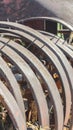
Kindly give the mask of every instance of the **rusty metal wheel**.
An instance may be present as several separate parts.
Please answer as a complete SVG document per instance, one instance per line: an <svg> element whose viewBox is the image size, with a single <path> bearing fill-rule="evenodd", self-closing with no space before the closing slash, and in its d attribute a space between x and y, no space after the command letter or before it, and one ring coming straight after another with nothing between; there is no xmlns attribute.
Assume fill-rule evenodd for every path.
<svg viewBox="0 0 73 130"><path fill-rule="evenodd" d="M46 56L44 57L47 57L48 62L50 58L50 60L55 67L58 74L60 78L61 83L64 90L65 96L65 100L64 104L66 109L65 110L65 117L64 124L66 125L68 121L70 113L71 103L72 100L72 106L73 104L72 92L73 82L72 84L73 79L72 78L73 70L67 59L64 54L65 54L72 58L71 50L66 47L66 45L61 46L63 45L61 44L59 45L58 41L60 42L57 38L57 40L56 46L54 43L53 45L54 40L52 37L52 43L50 39L50 38L47 38L41 34L34 30L30 28L16 23L8 22L0 22L0 27L1 25L0 32L5 36L6 34L8 38L10 35L10 40L12 36L13 38L17 37L17 38L22 40L23 44L25 43L25 47L23 47L12 40L8 41L9 40L1 37L0 39L1 45L0 43L1 53L4 54L5 54L12 63L15 64L22 74L25 75L24 71L25 70L20 67L20 63L18 66L17 64L18 60L15 61L15 58L16 56L16 60L18 58L24 65L23 60L27 62L32 69L34 71L39 74L42 78L46 86L53 101L53 104L55 109L57 120L57 122L55 117L55 121L55 126L57 130L58 130L62 129L63 125L63 115L60 115L60 118L59 115L60 112L58 110L59 105L57 106L57 102L56 100L58 96L59 98L59 102L58 103L61 103L60 99L60 96L57 89L56 88L56 93L52 93L54 92L54 88L51 88L52 84L57 88L55 84L54 83L53 79L50 75L49 73L40 61L39 56L38 58L37 50L40 51L42 57L42 54ZM73 31L72 30L71 26L67 25L66 23L62 22L64 24L68 26L71 31ZM34 46L36 50L35 53L34 52L32 49L33 49L33 45ZM12 55L12 53L14 53L15 57ZM3 24L5 28L2 28ZM37 97L37 100L35 99L37 103L38 99ZM59 123L59 119L61 118L61 120ZM27 80L29 80L27 75ZM73 113L73 108L72 110L72 115ZM35 54L34 55L32 54L33 52ZM51 77L49 78L48 77L49 75ZM44 73L45 75L46 77L44 77ZM62 111L62 107L60 110ZM62 50L64 53L63 55ZM49 84L48 79L50 82ZM55 21L57 20L55 19L54 19ZM20 59L19 57L20 54ZM21 59L22 56L22 61ZM40 68L41 65L41 70ZM41 89L40 92L41 94ZM73 119L73 114L72 117ZM64 48L62 47L64 46ZM10 54L9 52L10 50ZM16 50L16 54L15 52ZM38 66L37 64L38 62ZM27 66L26 68L28 68ZM61 105L63 104L59 104ZM40 110L42 110L41 108ZM42 116L41 119L42 120ZM40 121L42 122L44 121ZM42 124L44 123L40 123ZM37 78L37 75L36 76ZM32 80L31 81L32 83ZM35 92L34 93L35 95ZM46 117L45 118L46 120ZM71 128L72 130L72 127Z"/></svg>

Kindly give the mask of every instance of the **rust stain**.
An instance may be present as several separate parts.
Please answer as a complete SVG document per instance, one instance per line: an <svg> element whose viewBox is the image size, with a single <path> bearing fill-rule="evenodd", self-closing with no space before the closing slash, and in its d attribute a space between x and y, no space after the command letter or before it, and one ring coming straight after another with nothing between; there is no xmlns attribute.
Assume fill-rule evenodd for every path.
<svg viewBox="0 0 73 130"><path fill-rule="evenodd" d="M4 5L5 4L9 4L12 0L3 0Z"/></svg>

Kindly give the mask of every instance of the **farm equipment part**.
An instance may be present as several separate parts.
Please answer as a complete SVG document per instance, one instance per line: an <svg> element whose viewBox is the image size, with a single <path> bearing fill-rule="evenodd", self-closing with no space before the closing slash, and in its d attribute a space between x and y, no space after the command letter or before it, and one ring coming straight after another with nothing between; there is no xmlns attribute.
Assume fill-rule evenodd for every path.
<svg viewBox="0 0 73 130"><path fill-rule="evenodd" d="M47 18L43 17L45 18L35 18L27 19L22 21L18 21L21 23L8 22L0 21L0 80L1 78L0 86L1 84L0 93L0 102L2 107L0 108L5 108L6 112L5 113L6 117L4 122L2 116L4 111L1 110L1 123L2 121L4 126L5 125L7 120L11 118L11 123L12 130L20 130L29 129L28 124L31 124L31 129L37 129L32 127L33 125L39 129L63 130L65 129L65 127L71 130L73 129L73 47L68 41L69 36L73 30L73 27L61 20L53 18ZM56 26L56 30L54 33L53 30L51 32L45 28L40 29L40 25L37 27L34 22L32 28L26 26L28 24L30 27L30 22L35 21L37 19L37 23L40 20L50 21L47 26L51 26L49 24L54 21ZM63 24L62 25L63 29L61 30L57 30L57 23ZM63 37L60 37L56 34L60 33L63 34ZM7 118L8 114L10 117ZM26 24L26 25L22 25L22 24ZM46 27L46 25L43 26ZM47 22L42 22L45 23Z"/></svg>

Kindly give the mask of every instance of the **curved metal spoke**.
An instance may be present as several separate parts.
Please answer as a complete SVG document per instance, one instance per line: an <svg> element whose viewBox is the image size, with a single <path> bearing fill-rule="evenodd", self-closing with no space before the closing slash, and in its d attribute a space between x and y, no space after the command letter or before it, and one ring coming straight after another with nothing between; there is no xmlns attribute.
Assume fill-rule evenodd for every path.
<svg viewBox="0 0 73 130"><path fill-rule="evenodd" d="M41 20L39 21L43 20L47 20L53 22L60 23L65 26L72 31L73 31L73 27L71 25L59 18L51 17L30 17L32 18L27 18L19 21L19 23L21 23L25 24L25 22L26 22L37 20Z"/></svg>
<svg viewBox="0 0 73 130"><path fill-rule="evenodd" d="M4 60L0 57L0 72L3 76L7 83L7 85L11 93L12 93L16 100L19 107L22 112L22 114L24 117L25 119L25 110L23 101L20 90L19 85L18 85L16 80L14 76L9 68Z"/></svg>
<svg viewBox="0 0 73 130"><path fill-rule="evenodd" d="M72 59L73 59L73 54L72 47L73 49L72 45L68 45L64 40L53 34L47 32L41 31L40 32L46 36L48 37L46 38L48 38L55 44L63 51L65 55Z"/></svg>
<svg viewBox="0 0 73 130"><path fill-rule="evenodd" d="M49 120L48 109L44 94L43 93L39 80L38 80L33 72L26 62L17 54L11 49L8 47L6 46L1 49L1 50L11 61L12 62L16 65L23 75L25 79L26 79L29 84L31 88L32 93L34 97L34 98L36 101L38 107L39 113L39 118L40 124L44 127L49 125ZM4 45L1 43L0 46L1 47ZM42 109L43 107L43 111Z"/></svg>
<svg viewBox="0 0 73 130"><path fill-rule="evenodd" d="M38 57L36 57L29 51L25 48L16 43L12 41L11 40L8 44L9 46L13 48L17 53L18 51L18 54L22 56L25 60L27 60L28 63L33 65L31 66L35 68L35 72L37 69L37 71L42 77L44 81L47 86L47 88L49 91L49 96L51 93L51 98L53 101L53 103L55 107L55 112L56 116L56 120L59 124L58 120L59 122L59 118L60 117L60 123L59 125L61 125L60 128L62 127L61 117L62 117L63 118L62 112L63 113L61 108L62 108L61 104L60 103L59 105L60 101L57 101L61 99L59 99L60 98L56 91L56 89L54 92L54 87L53 89L54 85L56 88L55 84L53 85L53 81L54 82L51 77L47 70L45 68L42 64L37 58ZM60 114L60 110L61 112L61 116L58 114L58 111L56 111L58 109ZM6 42L8 41L2 38L4 43L5 40ZM58 100L56 100L57 98L58 98ZM58 107L57 109L56 107L58 106ZM51 87L52 85L53 87Z"/></svg>
<svg viewBox="0 0 73 130"><path fill-rule="evenodd" d="M70 88L69 85L70 87L68 80L69 80L68 75L65 68L63 71L62 65L62 63L60 59L60 63L57 57L54 53L55 52L50 51L52 50L47 47L45 46L47 45L42 44L44 43L38 40L36 40L35 39L34 44L40 48L42 48L42 51L45 52L45 53L52 61L55 65L59 72L60 72L61 78L63 81L64 88L65 92L66 100L66 110L67 108L65 118L65 123L66 125L69 117L70 112L71 100ZM25 33L19 31L15 31L8 29L10 30L6 30L7 31L12 33L17 34L22 37L23 35L23 38L27 38L30 40L31 40L33 39L29 39L29 36L27 35L25 35ZM59 50L61 54L59 54L62 60L64 61L65 60L68 65L69 66L70 66L68 62L67 61L67 60L63 54L62 54L60 50ZM62 55L64 58L65 59L62 59ZM63 65L64 68L66 66L64 65ZM34 34L37 35L37 34L38 33ZM67 100L68 97L69 100ZM70 76L70 71L69 74ZM5 28L4 30L5 32ZM57 59L57 63L56 61ZM65 73L66 71L66 75ZM40 39L40 36L39 37ZM67 69L68 71L68 68ZM63 75L62 73L63 72ZM66 86L68 87L65 87Z"/></svg>
<svg viewBox="0 0 73 130"><path fill-rule="evenodd" d="M3 83L0 81L0 95L1 101L4 105L8 112L8 114L9 114L16 129L21 130L26 130L26 122L23 117L21 112L13 96L12 95Z"/></svg>
<svg viewBox="0 0 73 130"><path fill-rule="evenodd" d="M32 37L33 36L34 39L33 40L34 41L34 40L36 41L34 43L38 46L38 42L42 48L43 51L46 51L47 49L44 45L46 45L49 49L50 47L50 51L52 51L56 56L59 60L61 64L64 69L64 70L67 75L67 79L70 85L71 91L73 87L72 82L72 76L73 72L71 71L73 71L65 56L63 54L52 42L49 41L51 40L49 40L39 33L34 30L27 27L20 25L19 27L19 24L15 24L13 25L13 23L5 23L7 24L5 25L12 26L13 26L18 29L22 30L24 33L25 31L25 34L22 36L22 31L21 33L21 34L18 35L20 36L23 38L24 38L26 37L24 36L27 32L27 36L29 33ZM41 46L41 41L43 43L43 46ZM1 22L0 23L2 24L6 24L2 22ZM26 38L28 39L30 38L27 38L28 36ZM39 39L37 40L36 40L35 39ZM30 40L31 42L31 39Z"/></svg>

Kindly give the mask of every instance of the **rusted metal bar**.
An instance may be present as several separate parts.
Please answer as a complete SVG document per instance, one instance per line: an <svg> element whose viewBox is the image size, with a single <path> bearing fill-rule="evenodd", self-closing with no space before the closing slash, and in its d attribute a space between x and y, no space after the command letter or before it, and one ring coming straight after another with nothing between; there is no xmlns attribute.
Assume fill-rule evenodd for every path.
<svg viewBox="0 0 73 130"><path fill-rule="evenodd" d="M25 29L25 26L24 27L21 25L18 27L20 29L21 28L21 30L23 30L25 32L29 33L29 34L33 35L35 38L37 38L46 44L49 48L51 48L51 49L56 55L59 59L63 67L64 67L64 69L68 77L68 79L71 86L72 86L72 69L71 67L67 61L64 55L62 53L56 46L54 45L53 44L51 45L50 41L48 39L42 36L42 35L33 30L28 28L28 27ZM13 26L13 24L12 23L10 23L10 26ZM14 26L17 27L15 23ZM3 22L1 24L3 24ZM49 42L50 44L48 44ZM62 59L62 57L64 58ZM67 63L65 64L65 62ZM7 23L8 24L8 23ZM59 53L58 52L59 52ZM69 67L68 67L69 66ZM69 69L68 69L69 68Z"/></svg>
<svg viewBox="0 0 73 130"><path fill-rule="evenodd" d="M62 38L60 38L57 36L53 34L47 32L41 31L40 32L46 36L55 44L64 52L64 54L73 60L73 56L72 45L67 44L66 40L65 42ZM69 45L70 47L71 48L68 47Z"/></svg>
<svg viewBox="0 0 73 130"><path fill-rule="evenodd" d="M0 48L2 53L3 52L5 55L6 56L9 58L12 63L13 61L13 65L14 64L18 67L19 71L23 74L24 78L26 79L29 84L31 88L32 93L37 104L37 105L39 112L39 118L40 124L42 127L49 126L49 118L48 109L44 94L42 90L42 88L39 81L36 77L32 70L31 69L25 61L17 54L11 49L8 47L7 46L3 47L3 43L0 43ZM43 111L42 109L43 107Z"/></svg>
<svg viewBox="0 0 73 130"><path fill-rule="evenodd" d="M18 106L13 96L12 95L3 83L0 81L0 95L1 101L7 110L9 115L10 115L10 116L15 127L15 129L22 130L26 130L26 122L23 117L21 111Z"/></svg>
<svg viewBox="0 0 73 130"><path fill-rule="evenodd" d="M19 23L25 23L26 21L37 20L41 20L39 21L43 20L54 21L52 22L60 23L72 31L73 31L73 29L72 25L71 25L67 23L61 19L53 17L30 17L32 18L27 18L19 21Z"/></svg>
<svg viewBox="0 0 73 130"><path fill-rule="evenodd" d="M42 51L44 51L48 55L48 57L50 57L51 58L52 62L56 62L54 63L56 65L56 68L58 68L58 71L60 71L59 66L60 63L57 65L57 62L54 59L57 59L57 57L54 55L55 54L40 41L39 40L35 40L34 44L40 48L42 48ZM65 93L66 95L65 95L66 96L66 105L68 105L66 107L67 110L66 110L66 116L65 116L65 125L67 122L69 117L69 114L68 113L70 113L70 106L71 106L71 102L69 102L69 104L68 103L69 100L67 100L67 97L68 99L71 99L71 95L70 95L70 87L69 87L69 84L67 78L66 78L66 82L63 82L63 84L65 84L64 86L68 86L68 87L63 88L65 89ZM17 34L18 33L18 35L22 37L23 36L24 39L25 37L29 39L29 37L27 37L27 35L25 36L25 33L23 33L22 32L21 33L19 31L16 31L16 33L15 33L15 31L11 30L10 29L6 31L13 32L14 34ZM66 75L64 71L65 76L63 77L63 75L61 76L61 78L63 77L63 81L65 81L64 78L66 77ZM62 57L62 54L60 54L61 56L60 57ZM36 35L38 34L35 32ZM41 36L42 38L43 36ZM50 53L51 55L49 55ZM54 57L54 59L52 59ZM66 85L66 83L68 84ZM4 29L5 32L5 29ZM57 61L59 62L58 60ZM40 38L40 36L39 37ZM44 48L46 48L44 49ZM51 57L51 56L53 56ZM65 59L67 61L67 60ZM21 25L20 25L21 26ZM40 35L40 34L39 34ZM30 39L31 40L31 39ZM50 43L51 44L51 43ZM44 47L43 46L44 46ZM42 47L43 47L43 48ZM68 62L67 62L68 63ZM61 65L60 65L61 66ZM62 67L61 67L62 68ZM68 69L68 68L67 68ZM68 89L68 90L67 90Z"/></svg>
<svg viewBox="0 0 73 130"><path fill-rule="evenodd" d="M72 61L73 59L73 46L68 44L65 42L64 41L64 40L60 38L59 41L57 39L59 38L56 36L53 35L55 34L51 34L46 32L44 33L43 31L43 34L46 34L50 39L53 39L51 40L55 43L53 44L57 43L55 44L63 51L66 56L68 56ZM70 128L72 130L73 128L73 123ZM73 92L71 90L72 94L72 100L73 98ZM72 113L72 118L73 116L73 111ZM73 104L72 102L72 106L73 108ZM53 37L54 38L52 38L52 37Z"/></svg>
<svg viewBox="0 0 73 130"><path fill-rule="evenodd" d="M10 35L8 36L18 38L20 38L16 35L3 33L0 33L1 37L6 36Z"/></svg>
<svg viewBox="0 0 73 130"><path fill-rule="evenodd" d="M6 81L7 83L7 85L11 93L12 93L16 100L19 107L22 112L23 117L25 118L25 110L23 100L21 95L20 88L14 76L9 68L6 63L1 57L0 55L0 72Z"/></svg>
<svg viewBox="0 0 73 130"><path fill-rule="evenodd" d="M61 29L63 30L58 30L58 33L68 34L69 32L69 35L71 31L68 29Z"/></svg>
<svg viewBox="0 0 73 130"><path fill-rule="evenodd" d="M67 43L63 44L64 42L64 40L63 39L59 39L58 43L57 41L56 43L56 44L64 53L64 54L73 60L73 51L65 45ZM58 40L57 39L59 38L57 36L56 39L55 37L52 41L54 41L54 39Z"/></svg>
<svg viewBox="0 0 73 130"><path fill-rule="evenodd" d="M13 41L10 41L7 45L11 47L17 52L18 52L18 54L22 56L29 64L32 64L32 68L33 66L36 72L36 69L40 76L42 77L44 81L47 86L47 88L49 91L49 96L50 94L52 101L53 99L53 102L55 109L56 120L59 124L58 120L59 122L59 118L60 116L60 123L59 126L60 124L60 129L61 129L63 125L62 122L63 124L62 120L63 121L62 108L61 103L60 102L62 101L57 101L61 99L60 98L57 92L56 93L57 89L56 91L57 88L54 83L52 82L54 82L51 77L47 70L45 68L42 64L37 58L38 57L36 57L30 52L25 48L21 46ZM5 39L1 38L0 40L3 39L2 41L5 43L6 41L7 43L7 39L3 38ZM60 114L59 116L60 112L61 110L61 117ZM59 111L58 110L57 112L57 108L59 110ZM53 88L55 86L55 89ZM59 98L58 99L58 100L55 99ZM54 86L52 87L50 86ZM58 112L59 112L59 113L58 115ZM62 119L61 118L62 116Z"/></svg>
<svg viewBox="0 0 73 130"><path fill-rule="evenodd" d="M45 46L42 49L45 53L52 60L52 62L55 66L57 69L60 76L61 80L63 84L63 87L64 87L65 97L66 100L65 101L66 101L65 122L64 123L66 124L68 120L69 117L69 114L70 114L70 108L69 108L71 104L71 102L69 102L69 105L68 105L68 100L67 99L70 98L71 95L71 92L70 92L70 86L68 81L68 79L66 74L63 68L62 68L62 66L60 65L59 61L56 56L54 56L54 54ZM40 48L43 46L40 46ZM38 43L38 41L36 43ZM67 86L66 88L65 86ZM54 60L54 59L56 59ZM63 76L65 76L63 77ZM69 106L67 107L67 106ZM39 42L40 43L40 42ZM68 93L69 92L69 93ZM69 96L69 97L68 96ZM69 113L69 114L68 113Z"/></svg>
<svg viewBox="0 0 73 130"><path fill-rule="evenodd" d="M66 46L73 51L73 46L69 44L65 44L65 46Z"/></svg>

